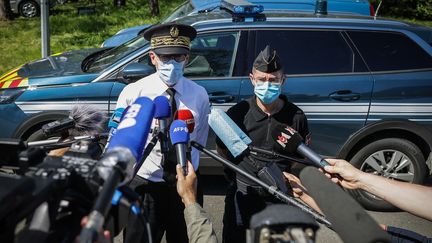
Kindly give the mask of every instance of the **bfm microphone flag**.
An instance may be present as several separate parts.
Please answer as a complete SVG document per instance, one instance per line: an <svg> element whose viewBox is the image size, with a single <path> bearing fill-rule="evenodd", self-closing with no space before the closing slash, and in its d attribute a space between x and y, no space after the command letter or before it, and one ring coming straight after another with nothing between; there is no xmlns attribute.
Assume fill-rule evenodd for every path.
<svg viewBox="0 0 432 243"><path fill-rule="evenodd" d="M128 148L136 159L136 161L139 161L146 143L149 133L155 110L155 106L152 100L146 97L139 97L129 108L127 112L124 116L117 128L116 134L113 136L107 149L107 152L117 147L121 147Z"/></svg>
<svg viewBox="0 0 432 243"><path fill-rule="evenodd" d="M146 97L140 97L132 104L118 126L116 134L112 137L111 142L108 147L106 155L101 160L98 169L99 174L105 179L104 184L98 195L87 223L80 233L80 242L90 243L96 240L99 232L102 228L107 214L110 208L112 198L117 187L123 179L127 181L133 174L133 164L140 159L147 140L154 113L154 104L152 100Z"/></svg>

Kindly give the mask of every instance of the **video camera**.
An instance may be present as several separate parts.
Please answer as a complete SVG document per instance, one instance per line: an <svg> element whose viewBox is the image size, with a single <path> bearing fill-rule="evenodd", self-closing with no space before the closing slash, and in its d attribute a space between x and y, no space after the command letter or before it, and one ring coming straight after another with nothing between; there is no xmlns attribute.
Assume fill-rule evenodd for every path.
<svg viewBox="0 0 432 243"><path fill-rule="evenodd" d="M99 176L96 169L99 161L95 159L101 151L97 142L90 140L82 140L76 141L70 145L70 149L61 157L46 155L47 149L56 148L51 145L47 147L32 147L22 150L27 146L21 141L2 140L0 144L0 150L6 152L4 159L0 159L2 166L18 168L18 174L0 173L0 183L3 185L0 190L0 242L26 242L35 230L44 236L38 240L33 238L33 241L62 242L72 242L81 229L80 220L89 213L103 180ZM44 225L30 225L35 220L33 215L43 203L47 203L49 209L46 215L40 216L47 218L48 226L45 230L38 229ZM27 222L22 230L15 236L16 226L26 218ZM15 158L16 162L12 163Z"/></svg>

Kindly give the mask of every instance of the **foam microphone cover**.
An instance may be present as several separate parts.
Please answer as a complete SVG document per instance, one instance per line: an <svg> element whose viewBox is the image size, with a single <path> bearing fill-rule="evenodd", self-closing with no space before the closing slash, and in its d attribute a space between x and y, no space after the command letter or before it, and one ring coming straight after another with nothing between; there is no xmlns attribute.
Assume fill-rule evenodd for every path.
<svg viewBox="0 0 432 243"><path fill-rule="evenodd" d="M108 146L107 152L116 147L124 147L129 148L136 160L138 162L141 156L149 134L150 128L154 115L155 110L155 106L152 100L146 97L139 97L129 108L117 128L116 134L112 138Z"/></svg>
<svg viewBox="0 0 432 243"><path fill-rule="evenodd" d="M119 123L120 123L122 117L125 110L125 108L117 108L114 112L109 120L108 125L109 128L117 128Z"/></svg>
<svg viewBox="0 0 432 243"><path fill-rule="evenodd" d="M192 133L194 129L195 124L194 117L191 111L187 109L179 109L181 110L177 110L174 119L185 121L186 124L190 134L191 133Z"/></svg>
<svg viewBox="0 0 432 243"><path fill-rule="evenodd" d="M171 110L168 98L164 96L157 96L154 100L155 107L155 111L154 118L158 119L162 119L169 118L171 115Z"/></svg>
<svg viewBox="0 0 432 243"><path fill-rule="evenodd" d="M286 151L290 153L296 153L297 149L302 142L302 140L303 140L301 136L297 131L290 127L285 125L280 124L276 124L272 130L272 136L276 143Z"/></svg>
<svg viewBox="0 0 432 243"><path fill-rule="evenodd" d="M185 144L189 142L189 132L187 126L185 122L181 120L174 120L171 125L170 128L170 136L171 142L173 145L178 144Z"/></svg>
<svg viewBox="0 0 432 243"><path fill-rule="evenodd" d="M313 167L306 167L300 174L300 179L302 183L307 189L309 193L317 203L320 208L331 223L334 230L344 242L357 243L390 242L390 237L358 203L341 188L330 180L322 173Z"/></svg>
<svg viewBox="0 0 432 243"><path fill-rule="evenodd" d="M252 143L251 139L243 132L225 112L219 109L215 109L213 108L209 115L208 121L209 125L215 133L221 140L225 145L234 157L236 157L243 153L247 148L248 150L248 145Z"/></svg>

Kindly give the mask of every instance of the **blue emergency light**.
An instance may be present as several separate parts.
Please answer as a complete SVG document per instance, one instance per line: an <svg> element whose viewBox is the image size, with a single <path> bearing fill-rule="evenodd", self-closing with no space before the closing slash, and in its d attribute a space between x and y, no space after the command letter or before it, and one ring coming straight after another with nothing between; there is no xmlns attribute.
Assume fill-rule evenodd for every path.
<svg viewBox="0 0 432 243"><path fill-rule="evenodd" d="M244 0L223 0L221 3L221 8L223 8L229 11L234 14L241 15L254 15L262 13L264 11L264 7L262 5L254 4L253 4Z"/></svg>

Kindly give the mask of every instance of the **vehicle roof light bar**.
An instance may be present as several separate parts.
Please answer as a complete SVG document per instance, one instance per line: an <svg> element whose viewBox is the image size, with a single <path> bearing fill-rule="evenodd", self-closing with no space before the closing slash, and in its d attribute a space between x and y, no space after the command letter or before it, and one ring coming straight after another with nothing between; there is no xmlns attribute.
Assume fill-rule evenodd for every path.
<svg viewBox="0 0 432 243"><path fill-rule="evenodd" d="M244 0L222 0L220 8L226 10L232 14L234 23L235 22L239 22L260 21L265 21L265 16L261 13L264 11L264 7L262 5L254 4Z"/></svg>

